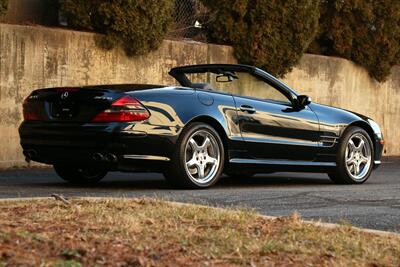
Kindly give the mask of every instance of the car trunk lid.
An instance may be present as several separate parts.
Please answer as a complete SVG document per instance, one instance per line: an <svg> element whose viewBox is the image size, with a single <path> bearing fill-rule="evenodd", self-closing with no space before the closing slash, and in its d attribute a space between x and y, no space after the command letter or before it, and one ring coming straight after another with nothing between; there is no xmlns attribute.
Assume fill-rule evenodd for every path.
<svg viewBox="0 0 400 267"><path fill-rule="evenodd" d="M110 108L115 101L127 95L126 92L140 90L148 90L154 88L159 88L164 86L150 85L107 85L102 86L79 87L57 88L52 88L36 90L24 101L24 116L26 120L50 121L59 122L90 122L100 113Z"/></svg>

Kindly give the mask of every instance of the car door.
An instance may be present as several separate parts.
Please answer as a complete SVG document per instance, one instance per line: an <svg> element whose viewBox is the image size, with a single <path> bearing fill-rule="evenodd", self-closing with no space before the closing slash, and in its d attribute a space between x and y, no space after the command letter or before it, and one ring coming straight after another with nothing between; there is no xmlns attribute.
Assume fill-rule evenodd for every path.
<svg viewBox="0 0 400 267"><path fill-rule="evenodd" d="M316 156L318 147L319 133L319 123L316 114L307 106L301 109L294 108L290 100L278 92L274 92L265 99L234 95L238 118L237 120L245 146L247 149L249 158L258 159L287 160L312 161ZM267 90L277 90L272 87Z"/></svg>

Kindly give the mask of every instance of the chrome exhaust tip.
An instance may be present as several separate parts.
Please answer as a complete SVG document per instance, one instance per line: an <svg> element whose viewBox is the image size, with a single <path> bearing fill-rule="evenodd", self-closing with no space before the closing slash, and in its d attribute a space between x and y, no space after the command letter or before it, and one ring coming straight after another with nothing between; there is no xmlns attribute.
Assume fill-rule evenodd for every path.
<svg viewBox="0 0 400 267"><path fill-rule="evenodd" d="M109 153L105 155L105 160L109 162L113 162L114 163L118 161L118 160L117 156L111 153Z"/></svg>
<svg viewBox="0 0 400 267"><path fill-rule="evenodd" d="M103 154L99 153L94 153L92 157L93 160L96 161L103 161L104 159L104 158Z"/></svg>

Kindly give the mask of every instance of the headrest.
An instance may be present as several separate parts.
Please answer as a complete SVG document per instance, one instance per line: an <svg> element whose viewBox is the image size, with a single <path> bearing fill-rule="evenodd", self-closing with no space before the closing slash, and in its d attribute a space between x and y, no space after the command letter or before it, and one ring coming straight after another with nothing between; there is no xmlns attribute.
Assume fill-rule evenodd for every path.
<svg viewBox="0 0 400 267"><path fill-rule="evenodd" d="M210 84L206 83L192 83L192 88L196 88L206 90L213 90L213 89Z"/></svg>

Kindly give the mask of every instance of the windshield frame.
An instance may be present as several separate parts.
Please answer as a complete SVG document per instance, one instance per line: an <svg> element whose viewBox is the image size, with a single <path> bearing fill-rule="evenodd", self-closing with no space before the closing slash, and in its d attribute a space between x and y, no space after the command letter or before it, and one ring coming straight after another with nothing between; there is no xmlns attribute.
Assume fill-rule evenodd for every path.
<svg viewBox="0 0 400 267"><path fill-rule="evenodd" d="M209 72L216 74L222 74L229 71L232 72L241 72L248 73L258 79L268 84L276 89L286 96L293 104L297 98L298 94L294 90L284 83L272 75L265 71L253 66L248 65L234 64L202 64L200 65L192 65L177 67L170 70L169 74L176 79L181 86L187 87L194 88L193 84L186 74L205 73Z"/></svg>

